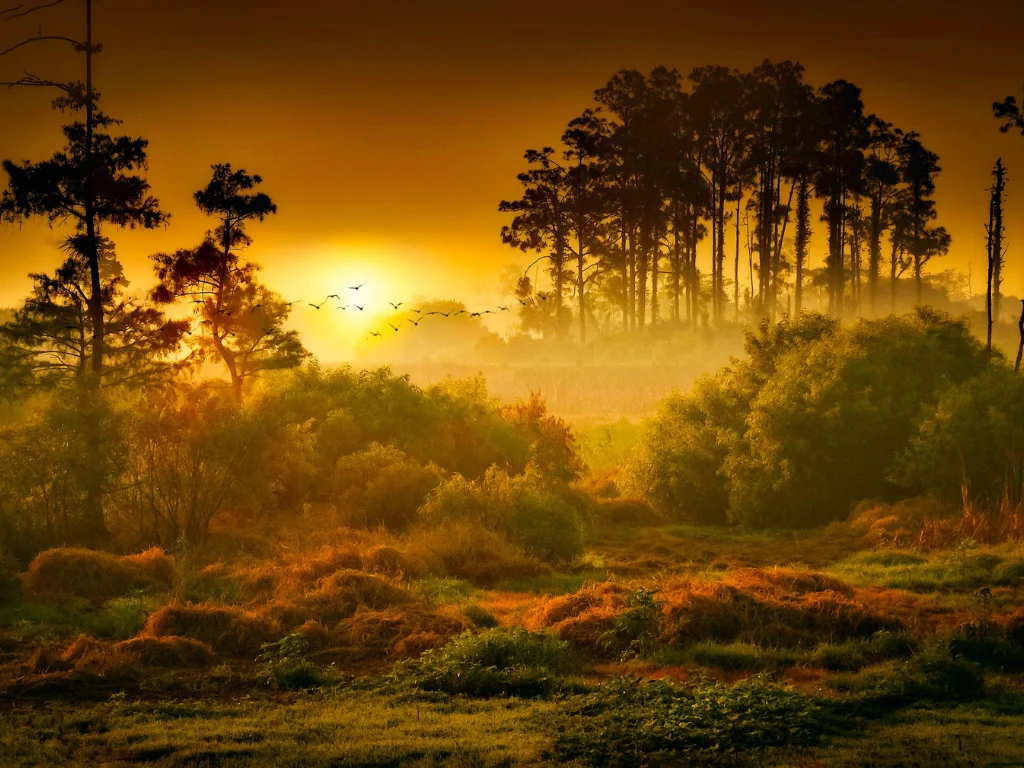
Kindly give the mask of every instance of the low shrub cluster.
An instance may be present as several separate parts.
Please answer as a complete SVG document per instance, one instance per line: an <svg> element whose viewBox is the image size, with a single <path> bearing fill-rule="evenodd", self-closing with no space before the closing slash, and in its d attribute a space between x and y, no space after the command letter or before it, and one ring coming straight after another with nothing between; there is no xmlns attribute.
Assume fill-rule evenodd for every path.
<svg viewBox="0 0 1024 768"><path fill-rule="evenodd" d="M175 575L173 558L156 547L135 555L120 557L99 551L74 548L58 548L42 552L33 559L24 578L28 591L37 596L62 597L77 597L99 604L114 598L126 596L135 591L168 591L173 587Z"/></svg>
<svg viewBox="0 0 1024 768"><path fill-rule="evenodd" d="M657 593L650 590L631 591L624 585L613 582L587 585L574 594L548 599L527 618L531 627L549 628L574 647L595 654L619 653L647 655L659 644L683 649L706 641L718 644L744 643L775 648L813 648L823 640L840 643L850 639L871 637L882 631L896 632L904 629L900 620L855 600L853 588L823 573L782 569L741 569L727 574L723 579L677 578L662 582Z"/></svg>
<svg viewBox="0 0 1024 768"><path fill-rule="evenodd" d="M592 693L572 699L557 726L554 753L562 760L605 766L650 766L676 764L736 764L740 756L748 757L770 747L804 747L816 744L828 727L829 713L813 699L758 676L735 685L707 682L683 686L663 681L645 681L631 678L614 680L599 687Z"/></svg>
<svg viewBox="0 0 1024 768"><path fill-rule="evenodd" d="M496 628L477 633L467 632L457 636L445 646L428 651L415 660L396 665L393 678L423 690L485 698L497 696L541 697L566 688L564 677L578 669L566 643L547 633L536 633L523 629L500 629Z"/></svg>

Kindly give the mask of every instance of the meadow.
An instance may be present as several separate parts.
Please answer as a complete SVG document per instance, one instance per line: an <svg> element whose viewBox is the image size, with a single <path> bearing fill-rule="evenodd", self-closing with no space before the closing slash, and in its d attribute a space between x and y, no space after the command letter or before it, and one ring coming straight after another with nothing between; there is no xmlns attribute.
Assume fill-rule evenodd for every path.
<svg viewBox="0 0 1024 768"><path fill-rule="evenodd" d="M511 403L489 395L482 377L417 386L405 375L309 365L269 381L240 409L224 393L201 386L134 400L110 400L98 414L75 401L38 401L32 415L3 431L0 537L0 759L3 765L322 766L468 765L699 766L1024 765L1024 510L1007 478L1021 455L1020 382L1000 358L990 359L963 322L923 310L914 315L842 326L820 315L765 326L747 336L746 357L665 400L649 420L561 419L537 396ZM112 460L102 485L102 519L88 514L93 465L78 465L77 420L99 423Z"/></svg>

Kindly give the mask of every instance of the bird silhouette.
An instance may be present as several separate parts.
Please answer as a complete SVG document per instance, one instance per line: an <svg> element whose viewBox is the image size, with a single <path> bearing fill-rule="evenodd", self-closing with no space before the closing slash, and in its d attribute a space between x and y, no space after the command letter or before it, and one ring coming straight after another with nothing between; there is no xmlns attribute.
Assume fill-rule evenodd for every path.
<svg viewBox="0 0 1024 768"><path fill-rule="evenodd" d="M369 283L365 282L361 284L356 286L351 286L347 289L357 291L361 289L363 287Z"/></svg>
<svg viewBox="0 0 1024 768"><path fill-rule="evenodd" d="M404 302L400 302L396 303L392 302L388 302L393 308L397 310L398 308L404 304Z"/></svg>
<svg viewBox="0 0 1024 768"><path fill-rule="evenodd" d="M496 313L492 310L486 310L478 314L493 314Z"/></svg>
<svg viewBox="0 0 1024 768"><path fill-rule="evenodd" d="M522 299L518 299L518 300L522 306L527 306L528 302L527 301Z"/></svg>
<svg viewBox="0 0 1024 768"><path fill-rule="evenodd" d="M424 307L417 309L410 310L418 314L422 313Z"/></svg>
<svg viewBox="0 0 1024 768"><path fill-rule="evenodd" d="M254 312L258 309L263 308L265 305L261 303L254 306L250 309L250 313Z"/></svg>
<svg viewBox="0 0 1024 768"><path fill-rule="evenodd" d="M394 325L390 323L388 323L388 326L392 328L393 331L397 333L397 332L399 329L399 327Z"/></svg>
<svg viewBox="0 0 1024 768"><path fill-rule="evenodd" d="M370 337L382 337L382 334L378 332L374 331L370 332Z"/></svg>
<svg viewBox="0 0 1024 768"><path fill-rule="evenodd" d="M456 312L455 312L454 316L458 316L462 314L469 314L467 310L463 309Z"/></svg>
<svg viewBox="0 0 1024 768"><path fill-rule="evenodd" d="M270 335L273 333L273 329L263 328L262 329L265 335Z"/></svg>
<svg viewBox="0 0 1024 768"><path fill-rule="evenodd" d="M508 307L506 306L500 306L497 308L501 311L508 312L510 311Z"/></svg>
<svg viewBox="0 0 1024 768"><path fill-rule="evenodd" d="M308 305L313 308L317 310L318 310L326 303L326 299L325 301L318 304L309 303Z"/></svg>
<svg viewBox="0 0 1024 768"><path fill-rule="evenodd" d="M351 306L359 310L359 311L363 311L365 309L365 305L361 306L352 304L354 305L349 305Z"/></svg>
<svg viewBox="0 0 1024 768"><path fill-rule="evenodd" d="M415 321L410 318L406 318L406 321L418 327L418 326L421 321Z"/></svg>
<svg viewBox="0 0 1024 768"><path fill-rule="evenodd" d="M436 315L442 316L446 318L447 318L451 315L450 311L446 313L438 311L433 311L428 313L427 312L427 316Z"/></svg>
<svg viewBox="0 0 1024 768"><path fill-rule="evenodd" d="M469 314L472 317L480 317L482 313L478 312L474 312Z"/></svg>
<svg viewBox="0 0 1024 768"><path fill-rule="evenodd" d="M340 301L341 297L337 294L332 294L325 297L328 299L334 298Z"/></svg>

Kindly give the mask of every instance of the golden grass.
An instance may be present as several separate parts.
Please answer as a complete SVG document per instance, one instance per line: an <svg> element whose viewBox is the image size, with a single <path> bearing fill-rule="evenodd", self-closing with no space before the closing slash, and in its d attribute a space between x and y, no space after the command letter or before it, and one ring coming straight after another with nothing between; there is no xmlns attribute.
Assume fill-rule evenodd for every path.
<svg viewBox="0 0 1024 768"><path fill-rule="evenodd" d="M104 552L78 548L57 548L44 551L32 560L24 579L30 593L38 597L78 597L99 604L111 599L128 595L134 590L170 590L174 582L174 563L172 558L157 547L136 555L120 557Z"/></svg>
<svg viewBox="0 0 1024 768"><path fill-rule="evenodd" d="M191 638L207 644L217 653L237 657L254 657L264 643L275 640L279 634L278 626L265 615L233 607L199 604L184 604L172 603L154 612L149 618L141 635L150 637L163 638L175 636Z"/></svg>

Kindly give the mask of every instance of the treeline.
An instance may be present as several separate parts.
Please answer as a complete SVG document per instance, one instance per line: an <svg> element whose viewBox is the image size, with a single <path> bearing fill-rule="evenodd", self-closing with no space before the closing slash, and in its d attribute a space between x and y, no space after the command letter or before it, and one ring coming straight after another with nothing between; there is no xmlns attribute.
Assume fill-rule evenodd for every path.
<svg viewBox="0 0 1024 768"><path fill-rule="evenodd" d="M903 130L866 111L858 86L841 79L813 88L799 63L765 61L748 73L714 65L696 69L686 76L661 66L646 75L634 70L620 71L595 93L596 106L571 121L561 138L562 152L550 147L525 152L528 168L518 176L525 190L519 199L500 203L500 210L514 216L501 235L510 246L541 253L552 289L540 292L526 271L518 290L524 324L536 331L564 335L575 321L581 340L586 338L587 324L602 318L606 326L630 331L667 320L712 323L796 314L806 307L808 286L825 290L828 313L838 317L895 310L898 280L910 271L921 304L927 264L950 249L950 236L936 223L935 178L939 172L938 157L924 146L917 132Z"/></svg>

